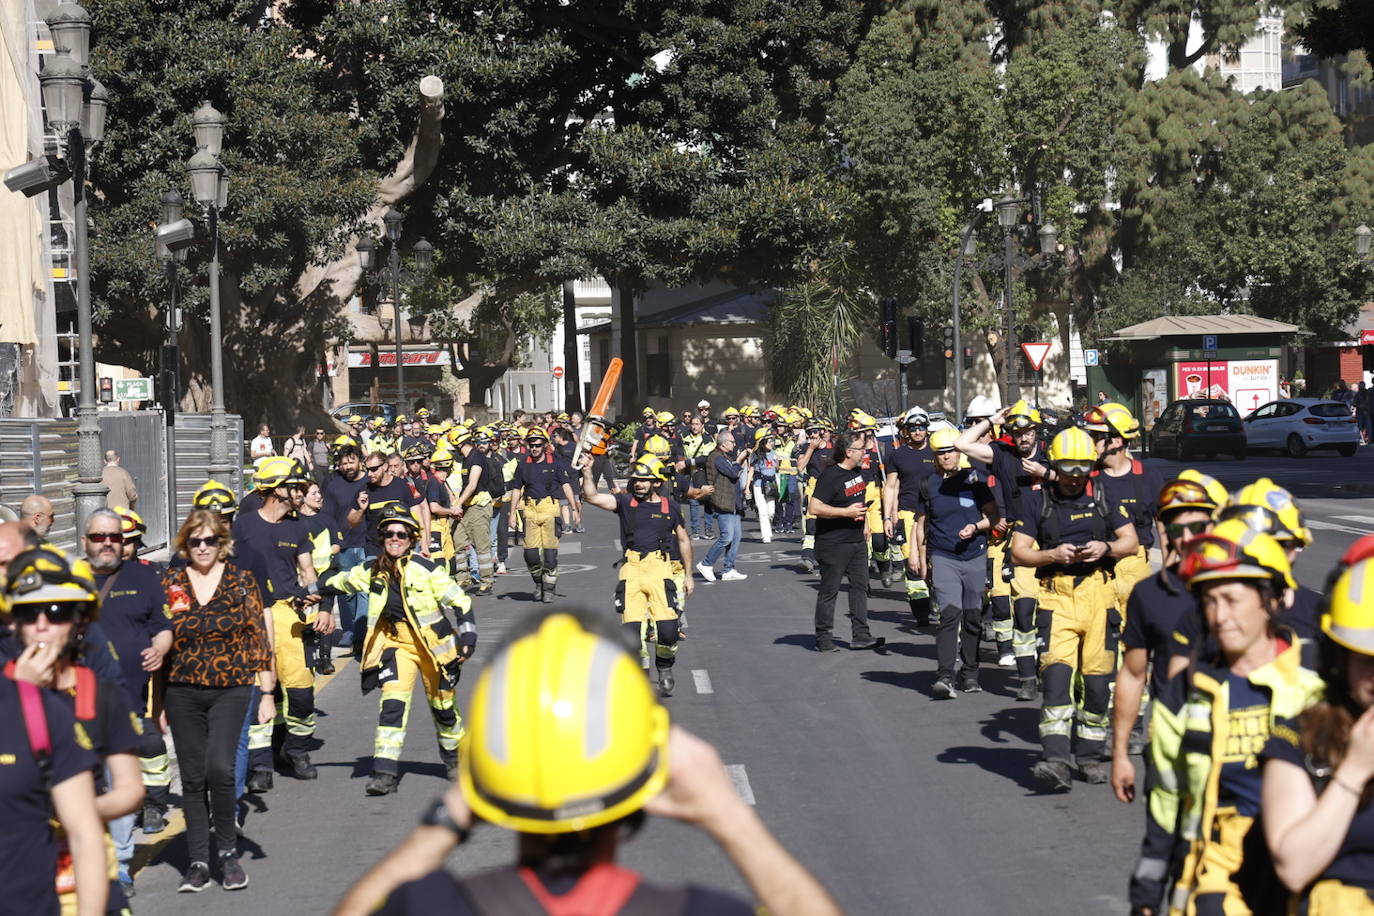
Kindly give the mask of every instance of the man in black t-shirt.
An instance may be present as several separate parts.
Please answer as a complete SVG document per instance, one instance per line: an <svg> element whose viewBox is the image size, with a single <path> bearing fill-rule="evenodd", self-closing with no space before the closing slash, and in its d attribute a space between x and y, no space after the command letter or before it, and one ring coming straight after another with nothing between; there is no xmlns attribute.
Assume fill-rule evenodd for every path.
<svg viewBox="0 0 1374 916"><path fill-rule="evenodd" d="M803 480L803 518L802 567L807 572L813 572L818 568L815 561L815 517L810 514L810 496L822 471L832 463L833 447L831 443L832 426L825 420L811 419L805 427L806 442L799 452L797 463L799 478Z"/></svg>
<svg viewBox="0 0 1374 916"><path fill-rule="evenodd" d="M384 510L394 503L413 510L424 501L406 481L395 476L389 467L386 455L374 451L365 458L364 469L367 480L365 496L359 500L363 502L365 531L365 554L370 558L378 556L381 551L378 523ZM420 544L422 555L428 551L428 540L423 538ZM421 514L417 508L415 514L419 518Z"/></svg>
<svg viewBox="0 0 1374 916"><path fill-rule="evenodd" d="M922 510L919 494L921 485L935 470L935 455L929 446L929 416L921 407L914 407L903 417L898 444L888 450L885 460L886 475L882 496L884 528L891 544L890 551L895 550L904 562L904 575L906 596L913 615L922 621L929 613L929 590L925 580L917 571L911 545L917 518Z"/></svg>
<svg viewBox="0 0 1374 916"><path fill-rule="evenodd" d="M867 616L868 570L868 548L865 536L865 519L869 510L864 504L867 484L859 465L865 453L864 439L841 434L836 437L833 451L840 459L820 472L808 501L809 513L815 517L815 554L821 574L814 615L817 652L838 651L833 638L834 606L842 580L847 578L849 586L848 601L852 635L850 649L877 648L886 642L871 636Z"/></svg>
<svg viewBox="0 0 1374 916"><path fill-rule="evenodd" d="M1088 434L1075 426L1057 433L1046 455L1055 474L1053 486L1029 494L1010 545L1015 563L1035 568L1040 582L1039 608L1049 627L1040 663L1043 686L1043 701L1039 729L1044 758L1034 765L1034 778L1053 790L1067 791L1072 788L1071 769L1075 761L1081 778L1090 783L1105 783L1109 775L1100 758L1104 743L1119 624L1111 572L1113 562L1136 551L1135 529L1123 507L1088 489L1088 476L1096 463L1097 450ZM1072 689L1075 672L1082 674L1082 690L1076 702ZM1035 686L1023 683L1019 699Z"/></svg>
<svg viewBox="0 0 1374 916"><path fill-rule="evenodd" d="M362 564L367 558L366 503L362 493L367 489L368 479L363 470L363 455L357 444L345 443L337 446L333 451L335 470L324 485L324 500L321 512L330 519L340 536L340 549L337 559L339 570L348 570ZM356 639L360 642L363 634L356 632L366 627L366 596L349 595L336 598L336 607L339 613L339 630L333 642L342 647L351 647Z"/></svg>

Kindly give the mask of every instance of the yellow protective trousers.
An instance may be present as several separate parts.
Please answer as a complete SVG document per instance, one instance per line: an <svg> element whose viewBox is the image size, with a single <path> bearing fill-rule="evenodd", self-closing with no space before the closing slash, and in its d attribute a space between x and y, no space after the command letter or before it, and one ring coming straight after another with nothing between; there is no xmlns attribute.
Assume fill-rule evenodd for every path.
<svg viewBox="0 0 1374 916"><path fill-rule="evenodd" d="M1238 813L1234 807L1218 807L1213 819L1211 840L1205 843L1195 842L1184 862L1181 876L1171 895L1168 912L1177 916L1249 916L1253 912L1242 891L1237 879L1245 860L1245 852L1255 841L1262 847L1264 840L1257 834L1247 839L1251 832L1260 830L1253 818Z"/></svg>
<svg viewBox="0 0 1374 916"><path fill-rule="evenodd" d="M524 500L522 505L524 549L557 549L559 545L555 520L559 518L559 501L551 496L536 500Z"/></svg>
<svg viewBox="0 0 1374 916"><path fill-rule="evenodd" d="M1294 897L1287 912L1293 916L1367 916L1374 916L1374 894L1369 889L1346 884L1334 879L1319 880L1303 894Z"/></svg>
<svg viewBox="0 0 1374 916"><path fill-rule="evenodd" d="M655 665L659 668L671 668L675 661L680 633L678 618L681 607L680 572L666 554L660 551L645 553L631 550L626 552L620 571L615 598L616 611L621 615L623 624L638 634L642 659L647 665L650 624L654 627Z"/></svg>
<svg viewBox="0 0 1374 916"><path fill-rule="evenodd" d="M1118 559L1114 571L1118 610L1124 627L1126 606L1130 595L1137 584L1151 575L1151 568L1146 547L1141 546L1134 554Z"/></svg>
<svg viewBox="0 0 1374 916"><path fill-rule="evenodd" d="M435 727L442 762L449 766L456 762L458 745L464 732L455 702L454 690L440 688L439 669L410 625L404 622L378 621L373 651L380 650L381 668L378 680L381 690L374 746L373 772L396 774L405 739L411 702L417 675L421 681Z"/></svg>
<svg viewBox="0 0 1374 916"><path fill-rule="evenodd" d="M1101 754L1109 718L1110 687L1116 664L1116 639L1119 625L1116 621L1115 593L1109 573L1100 569L1083 576L1056 574L1040 580L1039 605L1041 614L1048 619L1048 644L1040 660L1043 700L1039 729L1044 759L1072 763L1075 756L1080 760L1096 760ZM1075 672L1082 676L1082 693L1075 702L1072 687Z"/></svg>
<svg viewBox="0 0 1374 916"><path fill-rule="evenodd" d="M284 753L290 757L306 755L310 749L315 727L313 652L309 651L306 644L306 634L315 621L316 613L313 607L307 608L302 616L295 608L291 600L280 600L271 606L274 648L277 673L277 718L273 723L251 725L249 731L250 768L257 770L272 770L273 732L280 726L285 726Z"/></svg>

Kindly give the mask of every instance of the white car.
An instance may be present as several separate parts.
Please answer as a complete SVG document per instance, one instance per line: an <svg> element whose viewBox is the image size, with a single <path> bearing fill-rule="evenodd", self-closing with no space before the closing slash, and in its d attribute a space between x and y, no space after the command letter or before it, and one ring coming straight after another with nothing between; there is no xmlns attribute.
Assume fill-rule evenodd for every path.
<svg viewBox="0 0 1374 916"><path fill-rule="evenodd" d="M1346 457L1354 455L1361 441L1356 421L1349 407L1337 401L1312 398L1298 398L1273 401L1261 406L1243 419L1249 449L1273 449L1286 451L1291 457L1301 457L1311 450L1331 449Z"/></svg>

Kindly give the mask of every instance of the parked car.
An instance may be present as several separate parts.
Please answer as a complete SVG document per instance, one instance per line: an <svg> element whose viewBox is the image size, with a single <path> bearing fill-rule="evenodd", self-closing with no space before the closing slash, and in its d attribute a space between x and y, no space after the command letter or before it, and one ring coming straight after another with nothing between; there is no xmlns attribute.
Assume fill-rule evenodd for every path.
<svg viewBox="0 0 1374 916"><path fill-rule="evenodd" d="M1243 419L1250 449L1281 449L1293 457L1300 457L1313 450L1331 449L1346 457L1353 456L1361 440L1357 424L1348 406L1333 400L1313 398L1280 399L1263 405Z"/></svg>
<svg viewBox="0 0 1374 916"><path fill-rule="evenodd" d="M396 405L388 403L378 403L375 408L370 402L350 402L333 408L329 411L330 415L343 423L350 415L358 415L366 418L381 414L389 424L397 414Z"/></svg>
<svg viewBox="0 0 1374 916"><path fill-rule="evenodd" d="M1182 461L1198 456L1211 458L1219 454L1228 454L1240 459L1245 459L1247 445L1246 432L1239 413L1229 401L1217 399L1184 399L1172 402L1158 417L1151 433L1151 452L1154 456Z"/></svg>

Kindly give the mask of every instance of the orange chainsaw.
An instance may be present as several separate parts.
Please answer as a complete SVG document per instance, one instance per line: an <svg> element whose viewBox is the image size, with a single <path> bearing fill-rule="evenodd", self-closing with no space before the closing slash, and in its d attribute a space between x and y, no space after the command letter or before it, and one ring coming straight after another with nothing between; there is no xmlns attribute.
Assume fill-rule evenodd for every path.
<svg viewBox="0 0 1374 916"><path fill-rule="evenodd" d="M618 356L610 361L595 398L584 418L582 433L572 458L572 465L577 467L581 454L603 455L607 452L614 437L620 430L607 419L607 413L623 368L623 361Z"/></svg>

